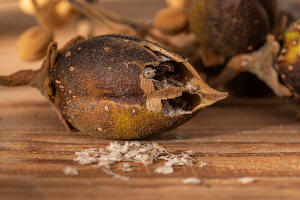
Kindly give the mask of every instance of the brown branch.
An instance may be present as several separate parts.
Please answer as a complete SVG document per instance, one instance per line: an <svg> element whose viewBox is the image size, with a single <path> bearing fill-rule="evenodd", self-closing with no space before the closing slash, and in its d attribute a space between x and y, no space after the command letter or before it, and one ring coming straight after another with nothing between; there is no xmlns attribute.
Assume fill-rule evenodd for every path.
<svg viewBox="0 0 300 200"><path fill-rule="evenodd" d="M167 48L173 49L177 49L177 47L167 40L160 37L155 34L155 28L152 23L139 23L122 17L103 9L102 8L93 6L92 4L86 1L82 0L68 0L73 6L77 11L81 13L87 17L95 20L101 23L111 29L116 27L117 26L123 26L128 27L134 30L139 36L143 38L147 37L147 36L152 38L159 43Z"/></svg>
<svg viewBox="0 0 300 200"><path fill-rule="evenodd" d="M28 70L23 70L7 76L0 76L0 85L5 86L11 86L9 87L17 86L21 86L26 85L35 86L35 79L37 75L38 71Z"/></svg>

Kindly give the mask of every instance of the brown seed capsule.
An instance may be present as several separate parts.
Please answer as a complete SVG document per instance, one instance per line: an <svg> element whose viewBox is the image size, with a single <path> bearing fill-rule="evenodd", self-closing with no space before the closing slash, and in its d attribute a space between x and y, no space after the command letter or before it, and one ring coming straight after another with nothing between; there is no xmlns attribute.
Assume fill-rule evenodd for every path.
<svg viewBox="0 0 300 200"><path fill-rule="evenodd" d="M30 15L34 15L36 12L35 8L33 4L32 0L19 0L19 8L25 13ZM38 5L38 6L43 7L47 5L50 1L53 1L51 0L36 0L36 1Z"/></svg>
<svg viewBox="0 0 300 200"><path fill-rule="evenodd" d="M66 0L35 0L37 4L35 5L32 0L20 0L19 2L19 6L22 11L27 14L31 15L35 15L38 19L38 21L48 28L52 28L61 26L65 24L70 21L70 20L74 15L75 12L70 3Z"/></svg>
<svg viewBox="0 0 300 200"><path fill-rule="evenodd" d="M26 31L20 36L18 40L17 47L19 54L22 59L26 61L30 61L37 60L43 58L46 54L47 48L49 44L53 41L53 32L40 26L36 26L31 28Z"/></svg>
<svg viewBox="0 0 300 200"><path fill-rule="evenodd" d="M191 13L190 20L191 28L199 41L205 48L209 49L218 54L227 56L229 57L241 53L249 51L258 47L265 42L267 34L271 32L277 17L277 5L276 0L253 0L249 1L243 0L242 1L238 0L225 1L221 0L197 0Z"/></svg>
<svg viewBox="0 0 300 200"><path fill-rule="evenodd" d="M182 8L186 8L190 6L193 2L193 0L166 0L166 4L167 3L169 7Z"/></svg>
<svg viewBox="0 0 300 200"><path fill-rule="evenodd" d="M62 26L69 22L70 20L74 15L74 11L71 5L68 1L64 0L59 0L61 1L51 1L45 6L39 9L41 10L36 14L40 21L42 21L44 25L48 27L53 29L53 28Z"/></svg>
<svg viewBox="0 0 300 200"><path fill-rule="evenodd" d="M102 138L113 139L138 139L163 132L174 128L182 124L194 116L202 109L226 97L228 94L218 92L206 85L201 79L199 75L190 64L179 56L155 44L135 37L116 35L109 35L92 38L56 52L56 45L50 46L47 57L41 69L33 72L20 72L7 77L0 77L0 85L18 85L27 84L39 88L55 107L64 123L71 129L73 128ZM27 73L26 77L21 75Z"/></svg>
<svg viewBox="0 0 300 200"><path fill-rule="evenodd" d="M70 21L70 19L74 16L74 12L75 12L72 7L70 3L69 2L65 0L61 0L56 3L53 10L54 10L52 14L53 16L54 22L52 23L56 26L61 26L65 24Z"/></svg>
<svg viewBox="0 0 300 200"><path fill-rule="evenodd" d="M278 62L277 68L282 80L292 92L293 94L294 99L300 104L300 20L298 20L290 26L288 30L284 33L284 45L279 56L278 57Z"/></svg>
<svg viewBox="0 0 300 200"><path fill-rule="evenodd" d="M158 13L155 19L155 26L162 32L166 34L173 35L177 34L181 32L187 28L188 24L188 19L186 11L184 9L178 8L169 7L162 10Z"/></svg>

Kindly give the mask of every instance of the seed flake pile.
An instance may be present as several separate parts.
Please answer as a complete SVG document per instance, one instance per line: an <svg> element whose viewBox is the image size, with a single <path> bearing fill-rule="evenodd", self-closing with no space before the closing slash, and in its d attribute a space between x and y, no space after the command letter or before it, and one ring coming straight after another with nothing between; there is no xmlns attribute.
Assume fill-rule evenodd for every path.
<svg viewBox="0 0 300 200"><path fill-rule="evenodd" d="M156 143L149 143L143 144L139 142L127 142L123 145L115 141L110 143L111 144L105 148L107 149L99 148L100 149L92 148L86 149L80 152L75 152L76 158L73 160L79 162L79 164L84 165L94 164L101 169L107 174L114 178L126 181L130 179L129 177L121 175L111 170L111 165L120 162L124 162L122 169L123 172L129 172L134 171L133 165L130 163L138 163L142 164L146 166L150 165L160 160L165 160L164 166L156 168L154 172L158 174L170 174L174 172L174 166L192 166L196 160L190 156L193 155L193 151L185 151L178 154L169 153L165 148Z"/></svg>

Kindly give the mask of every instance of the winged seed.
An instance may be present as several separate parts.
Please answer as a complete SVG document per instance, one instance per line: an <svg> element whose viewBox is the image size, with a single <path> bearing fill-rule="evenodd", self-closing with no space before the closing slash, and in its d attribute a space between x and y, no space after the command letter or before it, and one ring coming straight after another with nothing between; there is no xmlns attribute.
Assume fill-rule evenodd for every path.
<svg viewBox="0 0 300 200"><path fill-rule="evenodd" d="M191 177L189 178L183 179L183 183L186 184L200 184L202 182L201 179L195 177Z"/></svg>
<svg viewBox="0 0 300 200"><path fill-rule="evenodd" d="M174 172L173 166L192 166L197 160L191 157L194 153L193 151L186 151L179 154L174 154L170 153L164 148L157 143L149 143L143 144L137 141L129 142L126 141L123 145L115 141L108 146L104 149L100 148L101 149L90 148L79 152L75 152L76 158L73 160L78 162L82 165L87 165L94 164L98 167L104 172L114 178L119 179L127 182L130 178L126 176L123 176L111 170L111 165L121 162L127 162L138 163L142 164L146 166L150 165L157 161L162 160L166 160L164 166L156 168L154 172L160 174L170 174ZM131 163L124 163L122 170L124 172L129 172L134 171Z"/></svg>

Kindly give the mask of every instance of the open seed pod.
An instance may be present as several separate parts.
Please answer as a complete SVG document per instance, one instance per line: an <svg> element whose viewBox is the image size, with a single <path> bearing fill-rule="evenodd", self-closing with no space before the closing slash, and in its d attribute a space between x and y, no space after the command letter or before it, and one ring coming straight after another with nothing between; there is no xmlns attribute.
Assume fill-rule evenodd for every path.
<svg viewBox="0 0 300 200"><path fill-rule="evenodd" d="M46 58L41 69L37 71L22 71L10 76L0 77L0 85L13 86L26 84L38 88L50 101L56 109L65 125L71 130L76 129L102 138L113 139L138 139L169 130L179 126L197 114L201 109L227 97L227 93L220 93L211 88L202 81L199 75L190 64L179 56L153 43L134 37L118 35L107 35L92 38L81 42L81 38L76 38L61 50L57 51L55 44L50 45L47 58Z"/></svg>
<svg viewBox="0 0 300 200"><path fill-rule="evenodd" d="M229 57L252 50L262 45L265 41L267 34L271 32L277 17L277 5L276 0L253 0L249 1L245 0L233 0L229 1L219 0L197 0L192 9L190 19L191 30L194 32L198 40L203 47L212 51L217 54Z"/></svg>
<svg viewBox="0 0 300 200"><path fill-rule="evenodd" d="M290 26L290 27L284 34L284 45L278 58L277 67L277 69L283 81L292 92L293 96L296 101L296 102L300 104L300 20L298 20Z"/></svg>

